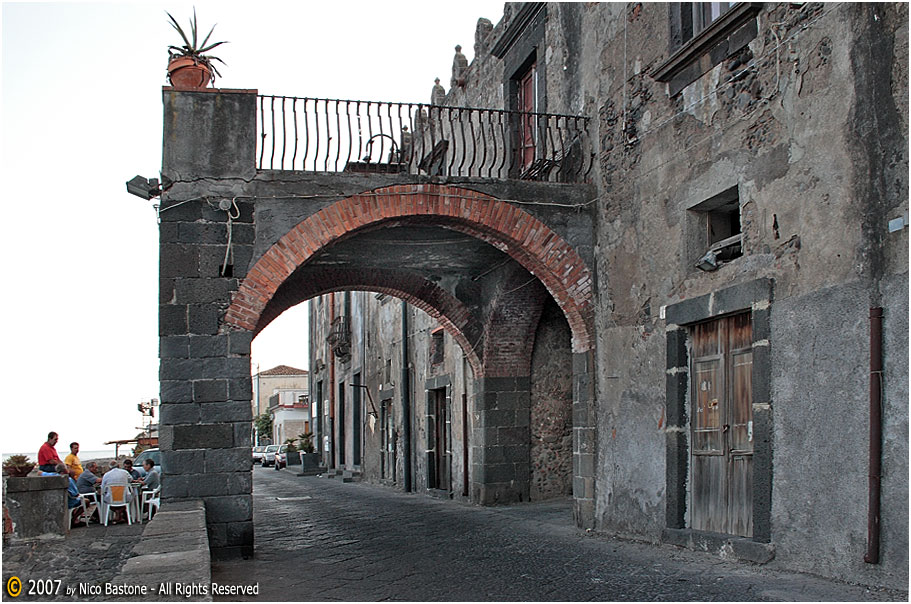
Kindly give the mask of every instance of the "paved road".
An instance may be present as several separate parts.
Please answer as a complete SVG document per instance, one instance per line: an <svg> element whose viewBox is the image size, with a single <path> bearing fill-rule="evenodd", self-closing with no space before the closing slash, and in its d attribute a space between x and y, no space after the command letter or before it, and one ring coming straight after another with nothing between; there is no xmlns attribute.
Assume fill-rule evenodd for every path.
<svg viewBox="0 0 911 604"><path fill-rule="evenodd" d="M214 563L212 580L224 583L259 585L259 600L434 601L520 600L750 601L769 600L814 601L861 600L907 600L907 594L878 591L750 565L722 562L718 557L669 547L624 542L582 532L571 525L569 501L485 508L396 491L364 483L341 483L333 479L294 476L291 472L254 468L254 496L256 539L256 559Z"/></svg>
<svg viewBox="0 0 911 604"><path fill-rule="evenodd" d="M138 543L145 526L141 524L122 524L105 526L91 523L88 527L73 528L66 539L34 540L3 545L2 572L3 582L2 601L37 601L110 600L99 587L109 583L131 555L133 547ZM18 576L23 582L23 593L13 600L7 593L5 586L10 576ZM40 582L44 587L50 579L53 596L38 593L39 586L31 582ZM88 586L98 589L100 593L92 594L88 592ZM74 594L67 594L67 589L75 590ZM80 585L85 592L80 594ZM29 593L30 588L36 593Z"/></svg>

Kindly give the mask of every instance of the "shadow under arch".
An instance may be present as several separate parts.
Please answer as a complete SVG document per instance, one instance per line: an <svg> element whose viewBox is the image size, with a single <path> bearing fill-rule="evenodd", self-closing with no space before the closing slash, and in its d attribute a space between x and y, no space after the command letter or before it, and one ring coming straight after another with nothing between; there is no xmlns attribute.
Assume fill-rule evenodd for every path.
<svg viewBox="0 0 911 604"><path fill-rule="evenodd" d="M305 300L332 292L345 291L366 291L387 294L403 300L425 312L438 321L445 331L450 334L463 350L475 375L480 376L482 372L481 361L475 349L480 328L476 325L467 307L451 294L430 281L408 272L387 270L370 272L356 269L334 269L328 272L317 269L312 272L302 273L298 270L283 282L264 309L253 332L254 336L287 309Z"/></svg>

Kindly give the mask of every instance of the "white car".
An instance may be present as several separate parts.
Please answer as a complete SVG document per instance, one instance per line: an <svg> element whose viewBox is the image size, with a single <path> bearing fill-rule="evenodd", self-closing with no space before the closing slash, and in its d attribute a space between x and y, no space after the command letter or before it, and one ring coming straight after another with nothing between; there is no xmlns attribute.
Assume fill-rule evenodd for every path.
<svg viewBox="0 0 911 604"><path fill-rule="evenodd" d="M262 466L266 467L274 465L275 461L275 454L279 449L279 445L268 445L263 452L262 461Z"/></svg>
<svg viewBox="0 0 911 604"><path fill-rule="evenodd" d="M151 458L154 464L153 468L160 476L162 473L161 467L160 450L157 448L152 448L141 452L133 461L133 465L134 469L138 470L143 477L146 473L143 463L146 458Z"/></svg>

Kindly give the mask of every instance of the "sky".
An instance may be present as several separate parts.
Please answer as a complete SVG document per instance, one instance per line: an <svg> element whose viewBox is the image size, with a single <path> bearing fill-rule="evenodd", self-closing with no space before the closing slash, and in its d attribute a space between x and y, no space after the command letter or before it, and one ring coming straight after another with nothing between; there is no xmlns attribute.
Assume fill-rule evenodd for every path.
<svg viewBox="0 0 911 604"><path fill-rule="evenodd" d="M502 15L503 2L464 0L457 4L428 2L122 2L2 3L2 30L0 199L2 203L0 250L5 261L0 309L4 320L2 419L0 423L0 452L35 454L51 429L60 433L59 453L66 454L69 441L79 441L83 451L110 449L103 442L134 437L143 421L136 404L158 396L158 226L151 202L127 194L124 183L134 176L157 177L161 166L162 114L161 88L166 82L167 45L181 44L164 11L169 11L186 27L195 5L201 31L217 23L212 39L230 41L212 52L225 61L217 87L255 89L263 94L428 103L435 77L448 82L456 43L471 62L477 18L486 17L495 24ZM252 366L265 370L281 363L308 369L306 304L300 304L274 321L253 341Z"/></svg>

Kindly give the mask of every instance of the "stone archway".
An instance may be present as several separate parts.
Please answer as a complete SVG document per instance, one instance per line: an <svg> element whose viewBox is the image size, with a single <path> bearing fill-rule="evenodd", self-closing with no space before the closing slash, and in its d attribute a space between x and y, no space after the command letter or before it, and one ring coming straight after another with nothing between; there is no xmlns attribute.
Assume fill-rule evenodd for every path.
<svg viewBox="0 0 911 604"><path fill-rule="evenodd" d="M254 241L261 251L247 270L242 264L236 279L203 275L210 257L224 258L223 229L206 227L203 223L216 224L218 215L172 199L176 212L166 214L162 224L161 389L161 443L165 476L163 497L170 501L199 497L206 502L210 541L216 555L251 554L253 539L250 457L250 343L261 328L290 305L324 292L357 289L390 293L434 315L464 349L478 378L475 382L478 421L472 439L472 499L482 504L527 500L529 487L528 461L516 461L518 439L527 450L527 416L531 398L530 371L531 346L542 301L551 296L568 322L572 336L574 393L574 493L577 523L591 527L594 520L594 420L591 412L593 327L592 275L581 255L560 233L517 205L466 188L432 184L410 184L383 187L320 205L284 205L285 217L305 216L285 227L269 220L269 212L257 214L258 202L243 206L234 228L252 252ZM482 242L511 262L483 304L468 304L456 290L405 271L363 272L354 267L314 268L322 253L370 233L392 229L434 228ZM507 329L496 329L499 320L510 322Z"/></svg>
<svg viewBox="0 0 911 604"><path fill-rule="evenodd" d="M471 235L502 250L540 279L566 316L573 334L573 350L579 354L591 350L593 341L592 277L586 263L564 239L535 217L514 205L472 190L444 185L396 185L352 196L334 203L300 222L268 250L248 272L225 315L225 323L240 329L255 330L267 305L279 287L300 266L321 249L366 227L401 219L432 222Z"/></svg>

